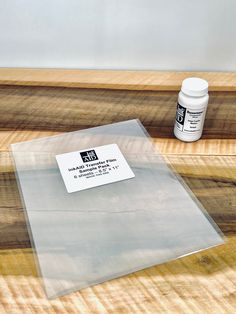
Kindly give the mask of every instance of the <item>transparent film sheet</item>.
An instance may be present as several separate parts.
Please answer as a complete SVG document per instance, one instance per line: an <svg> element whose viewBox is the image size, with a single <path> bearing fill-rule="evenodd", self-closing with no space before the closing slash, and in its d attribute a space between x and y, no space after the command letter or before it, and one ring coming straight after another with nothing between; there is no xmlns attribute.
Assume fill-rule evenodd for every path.
<svg viewBox="0 0 236 314"><path fill-rule="evenodd" d="M155 149L148 135L139 120L131 120L122 122L64 134L11 145L16 169L17 178L25 208L29 232L31 237L32 245L36 252L39 269L43 279L47 296L51 298L92 285L194 252L224 243L221 232L209 217L190 191L168 166L160 155ZM68 192L56 159L56 155L85 150L109 144L116 144L123 155L134 176L130 178L70 193ZM74 173L80 171L75 169Z"/></svg>

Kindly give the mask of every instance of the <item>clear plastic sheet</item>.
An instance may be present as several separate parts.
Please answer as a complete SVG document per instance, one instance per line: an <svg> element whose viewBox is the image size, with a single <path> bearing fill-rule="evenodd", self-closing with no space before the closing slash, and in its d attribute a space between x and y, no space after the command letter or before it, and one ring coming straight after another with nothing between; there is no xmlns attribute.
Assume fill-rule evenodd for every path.
<svg viewBox="0 0 236 314"><path fill-rule="evenodd" d="M21 143L12 144L12 151L19 185L24 203L32 245L36 253L39 269L43 279L47 295L50 298L92 285L188 254L224 243L224 241L219 230L190 191L184 184L180 178L173 173L161 156L155 149L148 135L139 120L131 120L122 122L35 140ZM67 193L56 159L55 155L116 143L136 177L130 179L112 183L72 193Z"/></svg>

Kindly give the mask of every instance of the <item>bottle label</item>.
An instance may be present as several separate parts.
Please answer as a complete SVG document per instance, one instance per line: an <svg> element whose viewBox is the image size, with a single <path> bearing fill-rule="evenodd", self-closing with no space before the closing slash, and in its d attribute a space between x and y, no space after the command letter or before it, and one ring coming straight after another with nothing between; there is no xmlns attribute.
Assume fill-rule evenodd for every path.
<svg viewBox="0 0 236 314"><path fill-rule="evenodd" d="M204 119L205 112L205 108L197 109L189 109L182 106L178 103L177 105L176 118L176 125L177 129L181 131L190 133L194 132L201 131L202 126Z"/></svg>

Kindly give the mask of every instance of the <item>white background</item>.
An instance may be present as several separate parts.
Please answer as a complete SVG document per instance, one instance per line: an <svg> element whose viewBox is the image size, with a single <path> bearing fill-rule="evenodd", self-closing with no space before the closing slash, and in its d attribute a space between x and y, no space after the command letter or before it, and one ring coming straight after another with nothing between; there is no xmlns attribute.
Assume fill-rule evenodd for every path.
<svg viewBox="0 0 236 314"><path fill-rule="evenodd" d="M236 71L236 0L103 0L0 0L0 67L54 67L77 68L148 69L171 70L199 70Z"/></svg>

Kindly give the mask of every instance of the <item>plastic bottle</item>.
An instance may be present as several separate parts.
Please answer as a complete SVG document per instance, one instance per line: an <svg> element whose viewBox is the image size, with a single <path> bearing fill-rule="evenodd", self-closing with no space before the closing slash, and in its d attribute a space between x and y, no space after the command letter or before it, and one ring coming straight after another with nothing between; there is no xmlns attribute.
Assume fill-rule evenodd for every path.
<svg viewBox="0 0 236 314"><path fill-rule="evenodd" d="M178 99L175 124L174 129L174 133L177 138L183 141L190 142L198 140L202 134L204 123L208 102L209 97L208 92L208 82L202 79L193 77L185 79L182 83L181 91L179 92Z"/></svg>

